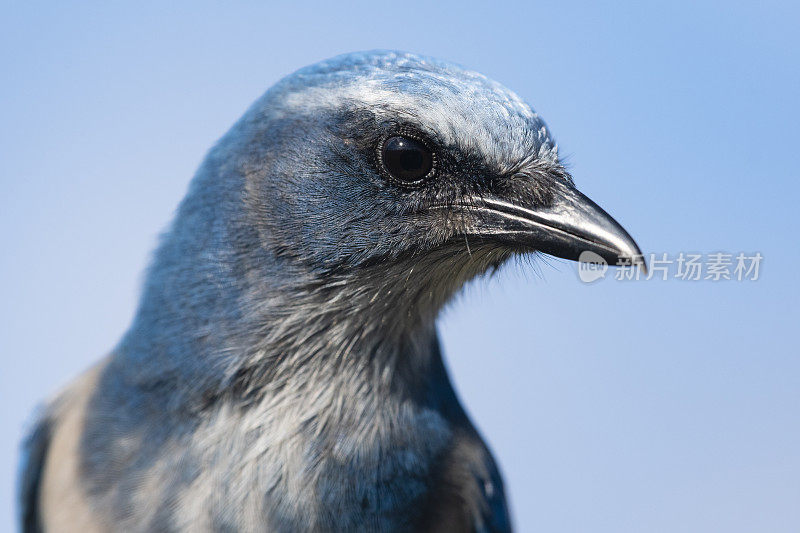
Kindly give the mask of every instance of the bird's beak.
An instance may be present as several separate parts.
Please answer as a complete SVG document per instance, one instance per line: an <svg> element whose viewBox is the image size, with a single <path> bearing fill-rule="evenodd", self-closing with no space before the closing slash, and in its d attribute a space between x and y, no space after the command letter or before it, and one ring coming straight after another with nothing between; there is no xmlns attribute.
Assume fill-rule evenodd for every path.
<svg viewBox="0 0 800 533"><path fill-rule="evenodd" d="M551 204L545 208L528 207L497 197L487 196L470 198L464 205L475 213L474 225L469 232L485 238L489 238L513 245L519 245L561 258L577 261L584 251L594 252L611 265L635 265L646 271L647 267L639 248L628 232L604 210L574 187L564 185L558 187Z"/></svg>

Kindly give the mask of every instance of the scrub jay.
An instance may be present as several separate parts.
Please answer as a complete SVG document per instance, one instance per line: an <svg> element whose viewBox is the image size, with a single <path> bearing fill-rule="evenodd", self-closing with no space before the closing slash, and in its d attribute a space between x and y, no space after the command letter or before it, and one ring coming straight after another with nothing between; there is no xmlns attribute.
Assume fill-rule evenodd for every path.
<svg viewBox="0 0 800 533"><path fill-rule="evenodd" d="M26 531L446 531L503 532L512 529L501 477L488 449L460 404L442 362L435 324L439 311L468 280L498 267L516 254L544 253L573 260L588 249L614 265L621 257L644 267L635 241L607 213L579 192L558 157L556 146L544 121L514 93L482 75L439 60L405 53L380 51L345 55L299 70L270 88L208 153L155 254L132 325L113 352L46 405L25 444L20 491L22 528Z"/></svg>

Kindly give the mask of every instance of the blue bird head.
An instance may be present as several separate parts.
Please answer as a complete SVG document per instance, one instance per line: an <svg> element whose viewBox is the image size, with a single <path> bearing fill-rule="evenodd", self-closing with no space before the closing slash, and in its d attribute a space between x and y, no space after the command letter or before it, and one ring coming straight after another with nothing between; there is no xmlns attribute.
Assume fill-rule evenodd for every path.
<svg viewBox="0 0 800 533"><path fill-rule="evenodd" d="M226 153L238 154L238 171L246 177L246 202L253 215L252 222L272 249L319 269L347 268L410 256L446 247L451 255L471 254L470 246L494 251L499 260L516 251L540 251L575 260L582 250L591 250L616 263L617 257L639 255L633 240L609 216L575 189L571 178L559 162L556 145L542 119L514 93L482 75L439 60L399 52L370 52L345 55L307 67L285 78L258 100L223 143Z"/></svg>
<svg viewBox="0 0 800 533"><path fill-rule="evenodd" d="M378 293L395 295L405 302L428 298L433 315L465 281L503 263L514 254L539 252L573 260L588 249L614 264L620 257L642 263L637 245L619 224L578 190L559 160L557 147L544 121L514 93L480 74L443 61L400 52L382 51L343 55L300 70L281 80L258 100L210 152L194 180L153 267L144 306L167 306L191 294L192 309L235 308L247 299L251 308L273 296L261 294L281 284L342 283L369 285L368 302ZM198 287L215 291L201 307Z"/></svg>

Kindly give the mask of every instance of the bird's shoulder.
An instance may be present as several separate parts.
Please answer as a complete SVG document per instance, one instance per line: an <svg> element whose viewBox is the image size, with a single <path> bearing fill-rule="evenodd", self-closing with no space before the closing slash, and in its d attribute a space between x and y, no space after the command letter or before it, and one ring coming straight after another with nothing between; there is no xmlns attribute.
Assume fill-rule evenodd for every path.
<svg viewBox="0 0 800 533"><path fill-rule="evenodd" d="M434 531L472 531L476 533L499 533L512 531L511 521L505 495L502 477L489 450L477 433L472 430L455 438L449 452L444 458L439 470L441 478L431 500L432 504L426 514L425 525Z"/></svg>
<svg viewBox="0 0 800 533"><path fill-rule="evenodd" d="M51 439L52 421L47 412L38 413L22 445L22 459L18 484L19 512L19 527L21 532L30 533L43 531L40 516L39 495L44 462Z"/></svg>
<svg viewBox="0 0 800 533"><path fill-rule="evenodd" d="M85 420L87 402L94 391L98 374L105 360L84 373L46 404L38 409L31 428L22 444L22 458L18 483L19 513L19 527L24 533L46 531L56 526L62 531L79 531L86 533L101 530L82 491L79 462L80 458L79 446Z"/></svg>

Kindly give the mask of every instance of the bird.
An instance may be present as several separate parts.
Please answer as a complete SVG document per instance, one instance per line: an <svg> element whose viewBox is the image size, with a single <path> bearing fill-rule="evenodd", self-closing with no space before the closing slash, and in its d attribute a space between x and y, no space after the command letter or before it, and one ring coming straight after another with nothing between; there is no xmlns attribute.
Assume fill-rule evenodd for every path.
<svg viewBox="0 0 800 533"><path fill-rule="evenodd" d="M24 442L18 490L21 531L99 532L104 531L377 531L508 532L513 528L502 477L491 451L462 406L444 366L436 325L437 317L468 280L490 274L515 257L553 256L575 261L587 250L614 265L622 261L645 268L639 247L620 224L578 190L558 154L558 146L543 119L515 93L483 75L447 61L399 51L369 51L341 55L298 70L270 87L207 153L152 258L132 324L109 354L41 406Z"/></svg>

